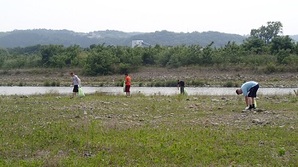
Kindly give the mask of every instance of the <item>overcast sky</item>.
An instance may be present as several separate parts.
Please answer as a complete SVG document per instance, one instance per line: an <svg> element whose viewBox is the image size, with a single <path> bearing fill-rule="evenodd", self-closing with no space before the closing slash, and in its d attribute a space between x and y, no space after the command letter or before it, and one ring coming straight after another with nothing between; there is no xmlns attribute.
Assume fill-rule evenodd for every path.
<svg viewBox="0 0 298 167"><path fill-rule="evenodd" d="M80 32L89 32L103 30L117 30L127 32L152 32L164 30L175 32L196 32L214 31L244 35L250 34L250 29L257 29L263 25L267 25L267 21L280 21L283 25L283 29L284 35L298 35L298 23L297 14L298 0L0 0L0 32L13 31L11 30L37 29L41 28L57 30L65 29Z"/></svg>

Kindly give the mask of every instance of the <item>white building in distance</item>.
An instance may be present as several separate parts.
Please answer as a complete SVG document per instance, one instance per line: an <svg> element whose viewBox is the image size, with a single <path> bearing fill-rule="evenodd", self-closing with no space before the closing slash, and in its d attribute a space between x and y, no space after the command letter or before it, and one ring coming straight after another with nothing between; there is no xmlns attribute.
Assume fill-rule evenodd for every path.
<svg viewBox="0 0 298 167"><path fill-rule="evenodd" d="M137 47L145 47L150 46L150 44L145 42L142 40L132 40L132 48Z"/></svg>

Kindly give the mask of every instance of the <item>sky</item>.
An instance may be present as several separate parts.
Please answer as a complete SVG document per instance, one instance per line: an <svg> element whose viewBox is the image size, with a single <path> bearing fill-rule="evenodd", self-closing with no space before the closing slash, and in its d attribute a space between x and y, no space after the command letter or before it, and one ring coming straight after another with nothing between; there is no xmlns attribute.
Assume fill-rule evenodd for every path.
<svg viewBox="0 0 298 167"><path fill-rule="evenodd" d="M0 0L0 32L4 32L16 30L37 29L45 29L60 30L65 29L77 32L88 32L110 30L115 30L127 32L152 32L165 30L180 33L195 32L217 31L219 32L243 35L249 35L251 30L260 28L262 25L266 26L268 21L280 21L283 26L283 35L298 35L298 24L297 13L298 1L294 0Z"/></svg>

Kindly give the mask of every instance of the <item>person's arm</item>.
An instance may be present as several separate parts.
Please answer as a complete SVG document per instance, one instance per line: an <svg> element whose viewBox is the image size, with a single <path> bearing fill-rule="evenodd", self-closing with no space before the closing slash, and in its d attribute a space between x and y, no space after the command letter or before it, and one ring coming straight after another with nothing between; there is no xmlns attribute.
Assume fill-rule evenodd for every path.
<svg viewBox="0 0 298 167"><path fill-rule="evenodd" d="M77 82L79 87L81 86L81 81L77 75L75 78Z"/></svg>
<svg viewBox="0 0 298 167"><path fill-rule="evenodd" d="M74 86L74 78L72 77L71 87L72 86Z"/></svg>

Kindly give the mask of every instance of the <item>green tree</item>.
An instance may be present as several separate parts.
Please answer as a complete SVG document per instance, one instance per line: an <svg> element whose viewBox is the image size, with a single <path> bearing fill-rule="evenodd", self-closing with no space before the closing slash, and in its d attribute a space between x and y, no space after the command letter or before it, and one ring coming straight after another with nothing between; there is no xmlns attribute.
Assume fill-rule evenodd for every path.
<svg viewBox="0 0 298 167"><path fill-rule="evenodd" d="M277 62L280 64L286 64L285 60L290 56L290 50L286 50L282 49L284 50L278 50L280 51L276 54L277 58Z"/></svg>
<svg viewBox="0 0 298 167"><path fill-rule="evenodd" d="M56 59L51 57L56 56L62 53L64 49L63 46L64 45L45 45L47 46L43 46L41 50L41 60L42 66L47 67L51 66L55 67L56 66L55 61Z"/></svg>
<svg viewBox="0 0 298 167"><path fill-rule="evenodd" d="M283 32L283 26L281 22L277 21L278 22L269 21L268 23L267 21L267 26L262 26L258 29L252 29L250 33L250 36L262 39L265 43L265 44L269 44L271 40L277 36L279 34Z"/></svg>
<svg viewBox="0 0 298 167"><path fill-rule="evenodd" d="M118 57L116 57L116 55L109 50L104 48L103 46L97 46L91 50L87 58L86 63L84 67L84 70L86 74L94 76L97 75L105 75L115 73L117 69L117 65L120 62Z"/></svg>
<svg viewBox="0 0 298 167"><path fill-rule="evenodd" d="M211 47L213 43L212 41L209 45L202 49L203 52L202 55L201 61L200 61L202 65L209 65L213 64L213 58L212 58L214 51L215 50L211 48Z"/></svg>
<svg viewBox="0 0 298 167"><path fill-rule="evenodd" d="M298 54L298 42L296 42L294 51L297 56Z"/></svg>
<svg viewBox="0 0 298 167"><path fill-rule="evenodd" d="M290 53L294 53L295 49L295 44L293 40L294 39L291 39L288 35L286 36L280 36L276 37L272 40L270 49L272 54L276 54L277 53L281 50L289 50Z"/></svg>
<svg viewBox="0 0 298 167"><path fill-rule="evenodd" d="M239 64L241 61L241 56L242 58L245 54L242 47L238 45L234 42L229 42L229 43L225 45L225 47L220 50L219 49L219 54L224 58L224 62L220 62L220 63L224 63L231 64L229 63L235 64Z"/></svg>
<svg viewBox="0 0 298 167"><path fill-rule="evenodd" d="M172 54L172 50L171 48L167 48L158 53L158 58L157 62L158 60L158 65L163 66L161 67L166 67L166 66L171 58Z"/></svg>
<svg viewBox="0 0 298 167"><path fill-rule="evenodd" d="M201 59L200 59L202 56L203 51L203 47L202 47L198 45L192 45L188 47L188 50L186 58L186 65L190 65L199 64Z"/></svg>
<svg viewBox="0 0 298 167"><path fill-rule="evenodd" d="M142 61L143 65L151 65L155 64L155 61L153 49L150 47L149 48L145 48L145 52L143 53L141 57L142 57Z"/></svg>
<svg viewBox="0 0 298 167"><path fill-rule="evenodd" d="M67 56L64 54L62 53L58 55L56 54L50 57L49 62L49 63L51 67L55 67L62 68L66 66L66 63L65 63L67 59Z"/></svg>
<svg viewBox="0 0 298 167"><path fill-rule="evenodd" d="M6 49L4 49L0 48L0 67L2 67L5 61L10 54L9 53Z"/></svg>
<svg viewBox="0 0 298 167"><path fill-rule="evenodd" d="M172 48L171 49L171 56L168 62L167 61L167 66L173 68L178 68L178 67L190 65L189 63L191 63L188 58L189 54L189 50L187 46L183 45L181 46L176 46Z"/></svg>
<svg viewBox="0 0 298 167"><path fill-rule="evenodd" d="M254 36L247 38L242 45L242 46L244 49L252 54L263 54L265 53L267 49L266 50L266 45L264 41L261 39Z"/></svg>
<svg viewBox="0 0 298 167"><path fill-rule="evenodd" d="M81 49L79 45L75 45L67 47L65 51L64 52L65 56L66 54L65 64L68 66L76 66L79 64L79 60L78 60L80 52L81 54Z"/></svg>

